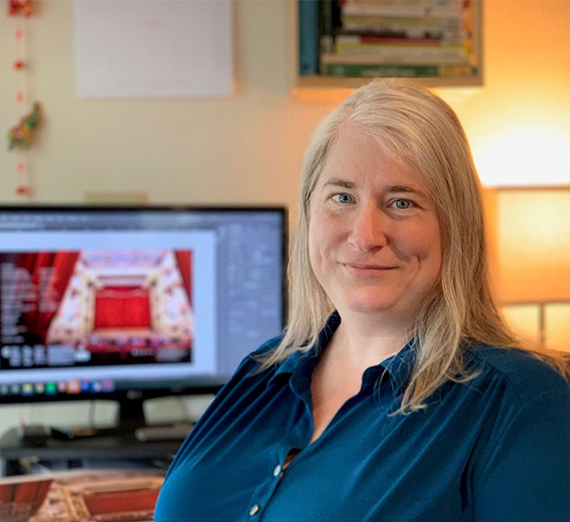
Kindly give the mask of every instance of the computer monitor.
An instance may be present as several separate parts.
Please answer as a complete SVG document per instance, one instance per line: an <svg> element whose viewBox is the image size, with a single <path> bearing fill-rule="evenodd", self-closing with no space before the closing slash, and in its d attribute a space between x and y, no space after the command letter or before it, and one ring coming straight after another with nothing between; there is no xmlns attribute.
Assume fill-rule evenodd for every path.
<svg viewBox="0 0 570 522"><path fill-rule="evenodd" d="M120 421L143 424L142 400L157 396L217 391L229 378L243 358L264 341L280 333L284 325L287 216L283 208L28 207L0 207L0 403L90 399L111 399L120 401Z"/></svg>

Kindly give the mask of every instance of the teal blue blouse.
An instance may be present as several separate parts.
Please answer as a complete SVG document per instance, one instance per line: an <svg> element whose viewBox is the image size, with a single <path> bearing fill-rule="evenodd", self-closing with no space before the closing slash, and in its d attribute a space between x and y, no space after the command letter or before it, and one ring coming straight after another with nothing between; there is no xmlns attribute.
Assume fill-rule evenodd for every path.
<svg viewBox="0 0 570 522"><path fill-rule="evenodd" d="M411 342L396 355L363 372L361 391L344 404L319 439L309 445L313 428L310 388L312 370L320 350L325 348L341 319L333 313L316 346L306 356L297 353L263 373L252 373L259 363L248 357L222 390L181 447L168 473L156 507L155 522L462 522L570 522L570 386L548 366L523 352L473 344L466 353L468 368L479 371L478 377L465 383L449 382L433 393L425 410L407 415L389 415L397 409L416 354ZM294 449L301 451L283 473L282 466L288 453ZM274 338L259 350L269 350L280 341Z"/></svg>

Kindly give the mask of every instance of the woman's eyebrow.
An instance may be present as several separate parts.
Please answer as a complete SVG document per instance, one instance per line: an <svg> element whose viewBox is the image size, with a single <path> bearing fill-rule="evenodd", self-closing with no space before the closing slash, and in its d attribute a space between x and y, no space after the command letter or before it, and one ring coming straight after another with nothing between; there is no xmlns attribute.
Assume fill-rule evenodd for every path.
<svg viewBox="0 0 570 522"><path fill-rule="evenodd" d="M338 178L331 178L325 182L324 187L331 186L335 186L344 188L348 189L352 189L356 187L355 183L344 179Z"/></svg>
<svg viewBox="0 0 570 522"><path fill-rule="evenodd" d="M409 186L403 185L394 185L392 186L386 187L385 192L388 193L411 193L416 194L420 196L426 196L426 194L422 191L420 189Z"/></svg>

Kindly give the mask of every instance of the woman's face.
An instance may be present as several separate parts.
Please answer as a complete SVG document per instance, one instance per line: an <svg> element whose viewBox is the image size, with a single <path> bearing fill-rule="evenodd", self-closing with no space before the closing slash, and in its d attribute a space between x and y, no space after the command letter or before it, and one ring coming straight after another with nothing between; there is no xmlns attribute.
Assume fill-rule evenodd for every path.
<svg viewBox="0 0 570 522"><path fill-rule="evenodd" d="M353 124L347 124L340 137L330 150L322 171L317 181L310 205L309 248L311 266L318 280L340 314L351 312L370 314L382 313L387 318L412 321L439 279L442 261L442 232L433 201L417 173L391 159L381 151L376 142L361 129Z"/></svg>

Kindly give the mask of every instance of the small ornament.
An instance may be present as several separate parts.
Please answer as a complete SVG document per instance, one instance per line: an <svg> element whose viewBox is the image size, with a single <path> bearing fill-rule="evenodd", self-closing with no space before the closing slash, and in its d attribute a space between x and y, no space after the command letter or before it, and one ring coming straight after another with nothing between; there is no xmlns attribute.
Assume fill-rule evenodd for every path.
<svg viewBox="0 0 570 522"><path fill-rule="evenodd" d="M28 195L31 193L31 188L27 185L21 184L17 186L16 191L15 191L17 195L23 196Z"/></svg>
<svg viewBox="0 0 570 522"><path fill-rule="evenodd" d="M9 133L9 149L12 149L17 146L25 148L29 147L31 143L31 130L37 126L39 119L39 103L34 103L32 112L21 120L20 124L12 128Z"/></svg>
<svg viewBox="0 0 570 522"><path fill-rule="evenodd" d="M8 0L8 15L13 16L20 14L26 16L30 16L32 13L32 0Z"/></svg>

